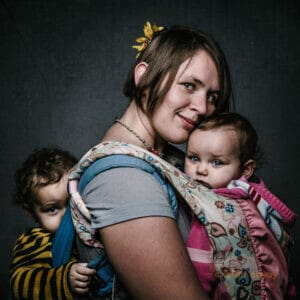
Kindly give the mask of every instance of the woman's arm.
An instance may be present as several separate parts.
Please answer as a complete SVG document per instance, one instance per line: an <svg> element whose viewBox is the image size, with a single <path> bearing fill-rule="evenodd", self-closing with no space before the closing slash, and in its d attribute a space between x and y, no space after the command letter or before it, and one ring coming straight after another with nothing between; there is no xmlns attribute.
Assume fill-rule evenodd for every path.
<svg viewBox="0 0 300 300"><path fill-rule="evenodd" d="M207 299L204 294L186 250L183 239L169 203L168 197L164 189L154 176L141 170L133 168L115 168L99 174L87 185L83 193L83 197L92 216L92 226L97 229L106 252L112 263L119 277L132 297L138 299Z"/></svg>
<svg viewBox="0 0 300 300"><path fill-rule="evenodd" d="M103 228L99 230L103 242L107 253L120 279L134 299L187 299L208 299L204 292L193 268L175 220L165 217L145 217L120 223Z"/></svg>

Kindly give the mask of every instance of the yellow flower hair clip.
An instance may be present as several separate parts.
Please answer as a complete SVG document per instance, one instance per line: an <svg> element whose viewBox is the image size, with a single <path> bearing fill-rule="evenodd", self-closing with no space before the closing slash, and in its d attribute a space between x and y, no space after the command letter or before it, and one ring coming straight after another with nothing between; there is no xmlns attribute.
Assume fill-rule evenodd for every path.
<svg viewBox="0 0 300 300"><path fill-rule="evenodd" d="M136 39L136 42L141 44L132 46L133 48L137 49L138 53L137 52L136 58L138 58L141 52L149 45L153 38L154 33L159 32L165 29L164 27L155 25L152 26L150 22L148 20L144 26L144 37L140 37Z"/></svg>

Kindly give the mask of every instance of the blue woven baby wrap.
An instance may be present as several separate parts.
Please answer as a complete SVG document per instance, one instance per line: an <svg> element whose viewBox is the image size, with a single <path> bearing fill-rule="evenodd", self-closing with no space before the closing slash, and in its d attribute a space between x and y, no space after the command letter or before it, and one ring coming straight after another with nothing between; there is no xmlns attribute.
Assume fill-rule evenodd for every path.
<svg viewBox="0 0 300 300"><path fill-rule="evenodd" d="M81 194L88 183L98 174L113 168L118 168L123 167L140 169L148 173L152 174L165 190L167 193L174 216L177 218L178 212L178 207L175 193L172 186L158 170L142 159L125 155L111 155L97 160L87 168L80 178L79 187L79 193ZM71 216L70 208L69 205L59 227L59 228L55 234L52 247L53 267L57 267L68 262L71 255L75 233ZM93 284L93 294L99 296L103 296L111 293L113 285L113 280L115 275L112 267L104 252L103 252L88 263L88 267L93 268L97 270L97 279L98 285L95 290L95 284Z"/></svg>

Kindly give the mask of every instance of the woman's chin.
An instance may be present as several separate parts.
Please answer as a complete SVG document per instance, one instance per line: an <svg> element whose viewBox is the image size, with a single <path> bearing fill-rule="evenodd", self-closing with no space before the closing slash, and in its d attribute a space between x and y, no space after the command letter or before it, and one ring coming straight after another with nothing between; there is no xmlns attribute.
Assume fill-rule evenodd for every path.
<svg viewBox="0 0 300 300"><path fill-rule="evenodd" d="M183 134L178 134L175 136L174 136L167 138L167 142L174 144L181 144L185 143L188 139L190 133L185 131Z"/></svg>

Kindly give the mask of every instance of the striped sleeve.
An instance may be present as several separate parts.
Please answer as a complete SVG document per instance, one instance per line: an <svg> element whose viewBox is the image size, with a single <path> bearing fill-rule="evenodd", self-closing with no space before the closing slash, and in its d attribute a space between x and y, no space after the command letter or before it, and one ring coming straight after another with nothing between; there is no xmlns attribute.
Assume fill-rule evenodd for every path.
<svg viewBox="0 0 300 300"><path fill-rule="evenodd" d="M52 256L51 252L52 242L52 234L41 228L34 228L23 234L16 240L13 252L13 259L10 274L10 284L13 298L17 300L22 299L34 300L53 299L64 300L73 299L71 294L68 276L69 270L74 261L73 260L57 268L52 268Z"/></svg>

